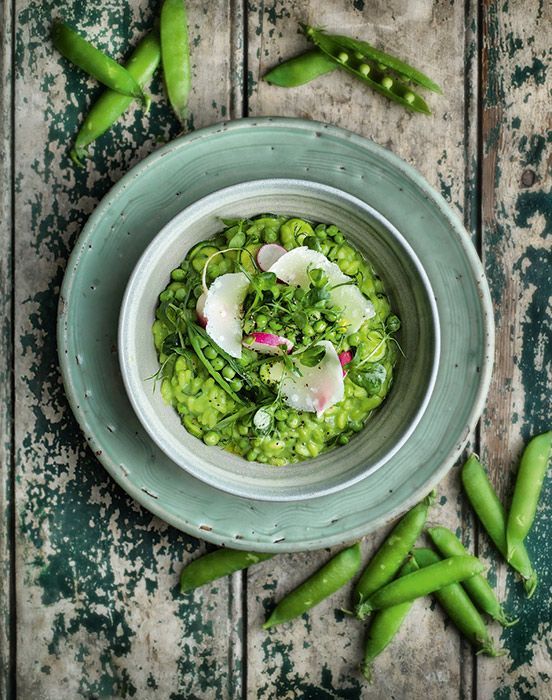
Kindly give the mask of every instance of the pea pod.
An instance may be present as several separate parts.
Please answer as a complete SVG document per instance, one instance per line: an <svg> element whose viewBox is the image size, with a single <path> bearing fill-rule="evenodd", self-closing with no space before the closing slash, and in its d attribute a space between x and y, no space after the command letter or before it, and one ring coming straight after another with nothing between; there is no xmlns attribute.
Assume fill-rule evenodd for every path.
<svg viewBox="0 0 552 700"><path fill-rule="evenodd" d="M164 0L161 10L160 21L161 49L163 68L168 97L175 113L180 120L184 121L186 115L188 99L191 87L191 73L186 9L184 0Z"/></svg>
<svg viewBox="0 0 552 700"><path fill-rule="evenodd" d="M394 578L422 531L427 517L428 510L434 498L433 491L421 502L415 506L400 520L380 547L365 569L355 588L355 595L357 602L355 609L355 615L360 619L364 619L368 611L363 603L375 592Z"/></svg>
<svg viewBox="0 0 552 700"><path fill-rule="evenodd" d="M423 570L416 571L393 581L382 587L363 602L363 610L365 614L378 609L391 607L427 595L453 583L457 583L484 571L484 565L475 557L467 555L463 556L454 556L440 561Z"/></svg>
<svg viewBox="0 0 552 700"><path fill-rule="evenodd" d="M263 76L263 79L270 84L286 88L299 86L307 83L322 75L329 73L337 69L334 61L317 49L312 49L298 56L283 62L272 69Z"/></svg>
<svg viewBox="0 0 552 700"><path fill-rule="evenodd" d="M476 575L464 581L462 585L478 608L506 627L513 625L518 621L509 619L502 608L486 578L481 575ZM430 527L427 531L436 547L443 556L447 557L468 554L467 550L456 536L447 527Z"/></svg>
<svg viewBox="0 0 552 700"><path fill-rule="evenodd" d="M395 636L411 608L414 601L412 600L378 611L374 616L369 628L364 650L364 658L361 666L361 670L364 676L368 681L372 681L372 667L374 659L388 646ZM403 576L413 572L419 568L414 559L410 559L403 566L400 571L399 576Z"/></svg>
<svg viewBox="0 0 552 700"><path fill-rule="evenodd" d="M471 455L463 466L461 477L464 489L475 511L489 536L505 559L507 558L506 524L506 512L476 455ZM522 543L516 549L509 563L524 578L524 586L528 597L532 597L537 585L537 575L533 568L526 549Z"/></svg>
<svg viewBox="0 0 552 700"><path fill-rule="evenodd" d="M426 75L398 58L377 49L365 41L355 39L351 37L339 35L331 35L332 39L346 50L352 52L358 61L370 61L385 67L391 70L402 78L428 89L438 94L442 94L442 90L439 85ZM319 33L324 33L319 30L313 30Z"/></svg>
<svg viewBox="0 0 552 700"><path fill-rule="evenodd" d="M85 156L87 146L108 130L131 105L133 98L108 89L99 98L91 108L81 128L78 133L70 156L76 164L82 165L81 159ZM160 46L158 36L153 32L144 37L135 49L125 67L128 72L142 88L149 81L157 68L160 60Z"/></svg>
<svg viewBox="0 0 552 700"><path fill-rule="evenodd" d="M452 583L434 592L435 597L441 605L453 623L470 642L479 648L479 652L495 657L505 653L494 648L494 643L483 620L467 594L459 583ZM448 560L443 560L432 550L424 548L414 549L414 558L423 573Z"/></svg>
<svg viewBox="0 0 552 700"><path fill-rule="evenodd" d="M507 543L507 556L509 563L513 560L517 551L530 530L534 520L544 480L552 453L552 430L535 437L529 442L524 451L521 460L507 523L506 535Z"/></svg>
<svg viewBox="0 0 552 700"><path fill-rule="evenodd" d="M399 77L390 77L386 66L372 66L361 59L357 58L354 51L347 50L340 42L339 38L325 33L312 27L306 26L304 30L307 37L339 67L347 71L379 93L410 110L431 115L431 111L423 98L411 90L410 86Z"/></svg>
<svg viewBox="0 0 552 700"><path fill-rule="evenodd" d="M134 77L122 66L94 46L68 25L62 22L56 22L52 29L52 39L55 47L62 55L80 68L115 92L142 100L148 111L151 100L144 92Z"/></svg>
<svg viewBox="0 0 552 700"><path fill-rule="evenodd" d="M186 593L215 580L258 563L273 558L273 554L242 551L220 548L193 561L183 568L180 578L180 592Z"/></svg>
<svg viewBox="0 0 552 700"><path fill-rule="evenodd" d="M205 355L198 341L198 334L192 324L188 324L187 327L189 341L192 347L200 361L212 377L219 385L234 401L242 406L244 402L238 394L234 392L228 383L217 370L215 370L208 358Z"/></svg>
<svg viewBox="0 0 552 700"><path fill-rule="evenodd" d="M361 561L360 544L356 544L340 552L327 563L322 568L280 601L262 628L266 629L290 620L301 615L341 588L356 574L360 566Z"/></svg>

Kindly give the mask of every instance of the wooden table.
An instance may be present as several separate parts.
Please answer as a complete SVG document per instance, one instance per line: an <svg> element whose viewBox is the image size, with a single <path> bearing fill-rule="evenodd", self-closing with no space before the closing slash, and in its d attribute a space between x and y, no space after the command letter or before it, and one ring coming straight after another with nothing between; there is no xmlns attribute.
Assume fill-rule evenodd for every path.
<svg viewBox="0 0 552 700"><path fill-rule="evenodd" d="M266 608L328 558L328 551L283 556L183 599L175 589L181 564L202 553L206 545L171 528L140 507L112 482L89 450L69 410L59 376L55 336L57 298L68 255L81 228L99 200L128 169L180 130L160 97L147 117L131 114L97 145L85 171L75 171L67 157L68 146L98 86L71 68L52 50L48 35L52 17L61 12L117 58L122 58L151 24L158 10L144 0L103 3L1 1L0 183L2 230L0 257L1 493L0 696L26 700L128 697L165 699L258 698L353 699L552 698L550 653L550 506L543 505L528 544L542 580L536 595L530 602L479 530L459 490L458 468L454 468L439 490L438 520L463 533L464 540L489 564L491 580L521 623L501 634L509 653L498 659L478 658L428 599L417 602L392 647L378 661L372 687L363 682L357 670L364 629L338 610L348 604L347 593L319 606L313 614L268 635L259 629ZM188 130L226 119L262 115L300 116L337 124L375 140L417 167L462 217L483 259L495 307L497 338L494 376L486 410L471 445L487 462L500 495L507 500L523 442L550 425L550 267L551 201L550 173L551 5L541 0L435 0L340 0L336 2L297 0L188 0L194 84ZM444 87L445 97L430 96L434 117L408 114L340 72L301 88L285 91L260 81L266 68L302 50L307 41L296 32L299 20L364 37L424 69ZM367 558L385 535L382 531L368 537L363 547ZM159 77L153 92L163 93Z"/></svg>

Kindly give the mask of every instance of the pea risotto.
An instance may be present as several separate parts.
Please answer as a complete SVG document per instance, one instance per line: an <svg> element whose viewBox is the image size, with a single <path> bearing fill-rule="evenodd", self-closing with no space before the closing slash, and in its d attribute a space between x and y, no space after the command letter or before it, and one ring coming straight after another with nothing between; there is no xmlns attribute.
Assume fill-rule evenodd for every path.
<svg viewBox="0 0 552 700"><path fill-rule="evenodd" d="M160 365L154 378L161 383L162 398L176 409L186 430L209 446L219 446L246 459L278 466L313 458L332 447L347 444L389 393L400 347L394 336L401 323L392 312L381 279L335 225L315 224L298 218L264 215L253 219L223 220L224 229L215 236L194 246L179 267L171 272L171 281L161 294L152 331Z"/></svg>

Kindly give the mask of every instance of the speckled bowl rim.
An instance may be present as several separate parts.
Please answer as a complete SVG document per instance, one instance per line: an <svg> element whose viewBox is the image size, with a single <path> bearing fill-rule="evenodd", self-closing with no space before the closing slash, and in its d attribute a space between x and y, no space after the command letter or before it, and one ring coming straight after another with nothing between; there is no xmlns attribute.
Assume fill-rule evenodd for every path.
<svg viewBox="0 0 552 700"><path fill-rule="evenodd" d="M289 502L316 498L335 493L370 476L383 466L406 444L425 413L435 386L440 360L440 322L434 292L423 265L411 246L393 224L371 205L338 188L312 181L287 178L271 178L246 181L217 190L191 204L166 223L146 248L137 262L127 283L120 311L118 329L118 351L120 368L127 395L142 426L154 442L172 461L195 477L218 489L237 496L257 500ZM169 245L174 245L175 231L197 216L206 215L228 196L249 197L256 194L263 195L267 189L272 195L275 189L299 194L310 191L350 203L377 222L400 247L416 271L425 291L434 332L430 374L422 399L399 436L390 448L372 465L327 486L320 484L305 493L287 485L283 480L275 487L267 488L241 480L222 482L210 472L198 466L196 462L175 438L145 396L147 390L135 364L129 362L130 350L136 330L136 317L141 310L136 303L140 288L146 284L152 264ZM212 450L212 462L220 458L220 450ZM339 461L338 448L331 453ZM295 469L311 460L287 468ZM266 464L267 473L275 468ZM278 468L279 476L286 468ZM171 268L167 267L167 278Z"/></svg>
<svg viewBox="0 0 552 700"><path fill-rule="evenodd" d="M182 136L158 149L135 166L113 186L88 219L70 255L60 293L57 330L58 350L62 377L69 404L93 452L101 451L101 444L97 441L87 416L79 410L79 394L72 378L68 350L68 334L66 326L66 301L75 282L79 260L87 252L88 240L96 224L110 208L113 202L126 187L129 180L138 178L152 163L173 151L196 141L209 139L222 131L246 129L268 126L285 129L294 128L309 133L315 130L323 131L384 157L391 166L404 174L427 200L438 210L460 242L474 275L482 307L482 325L484 337L484 351L475 398L459 440L428 478L397 506L367 523L324 537L313 537L300 543L280 542L257 542L249 539L237 540L227 534L206 530L186 519L185 514L177 517L168 512L161 504L124 478L115 462L102 452L97 457L117 484L141 505L171 525L194 536L221 546L230 546L236 549L272 552L277 553L312 550L345 543L360 538L392 521L415 504L442 480L460 456L484 408L491 381L495 344L493 308L489 289L481 261L462 223L443 198L435 191L418 171L393 153L373 142L348 130L319 122L295 118L277 117L258 117L219 123Z"/></svg>

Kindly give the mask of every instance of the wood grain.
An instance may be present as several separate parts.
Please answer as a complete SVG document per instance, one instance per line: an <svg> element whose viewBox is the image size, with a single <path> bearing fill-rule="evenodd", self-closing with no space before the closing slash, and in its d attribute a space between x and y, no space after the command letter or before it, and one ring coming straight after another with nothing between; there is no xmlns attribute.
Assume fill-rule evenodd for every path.
<svg viewBox="0 0 552 700"><path fill-rule="evenodd" d="M507 507L522 446L530 436L551 428L552 353L549 341L552 316L551 244L552 228L551 204L552 126L550 68L550 37L552 33L552 8L549 4L516 2L488 2L483 7L482 100L482 246L484 263L493 298L496 323L496 348L494 376L481 427L481 451L501 498ZM497 588L521 622L502 635L509 654L495 662L481 658L478 663L477 686L479 697L543 698L551 696L549 647L551 638L550 605L551 548L549 535L550 484L548 480L536 524L528 539L528 546L541 580L534 598L526 601L522 588L502 563L495 570ZM481 551L489 553L488 539L481 537Z"/></svg>
<svg viewBox="0 0 552 700"><path fill-rule="evenodd" d="M0 453L0 511L3 515L3 521L0 527L0 698L9 697L12 692L13 668L15 661L15 647L11 644L14 625L13 608L13 457L13 331L12 323L13 307L12 265L13 261L12 188L12 87L11 83L12 43L12 3L0 0L0 231Z"/></svg>

